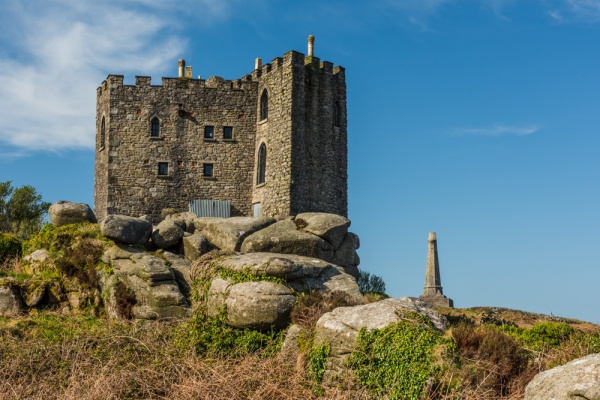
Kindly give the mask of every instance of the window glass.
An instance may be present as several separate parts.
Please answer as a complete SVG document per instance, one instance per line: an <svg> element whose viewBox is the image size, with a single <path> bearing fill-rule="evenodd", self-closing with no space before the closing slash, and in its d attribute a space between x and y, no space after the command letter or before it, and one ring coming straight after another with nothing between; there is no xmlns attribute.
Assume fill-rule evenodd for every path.
<svg viewBox="0 0 600 400"><path fill-rule="evenodd" d="M150 136L152 137L156 137L160 136L160 123L159 119L155 117L155 118L152 119L151 124L151 131Z"/></svg>
<svg viewBox="0 0 600 400"><path fill-rule="evenodd" d="M209 139L213 139L214 137L214 126L205 126L204 131L204 138Z"/></svg>
<svg viewBox="0 0 600 400"><path fill-rule="evenodd" d="M257 180L257 184L261 184L265 183L266 167L266 146L263 142L259 149L258 159Z"/></svg>
<svg viewBox="0 0 600 400"><path fill-rule="evenodd" d="M158 163L158 175L168 175L168 163L162 162L160 163Z"/></svg>
<svg viewBox="0 0 600 400"><path fill-rule="evenodd" d="M268 96L266 88L261 95L260 104L260 120L263 120L268 118Z"/></svg>
<svg viewBox="0 0 600 400"><path fill-rule="evenodd" d="M203 164L203 176L212 177L213 175L213 164L205 164L207 163Z"/></svg>
<svg viewBox="0 0 600 400"><path fill-rule="evenodd" d="M233 139L233 129L232 127L224 126L223 129L223 139Z"/></svg>
<svg viewBox="0 0 600 400"><path fill-rule="evenodd" d="M105 147L105 139L106 141L105 132L105 118L103 115L101 123L100 142L100 147L103 148Z"/></svg>

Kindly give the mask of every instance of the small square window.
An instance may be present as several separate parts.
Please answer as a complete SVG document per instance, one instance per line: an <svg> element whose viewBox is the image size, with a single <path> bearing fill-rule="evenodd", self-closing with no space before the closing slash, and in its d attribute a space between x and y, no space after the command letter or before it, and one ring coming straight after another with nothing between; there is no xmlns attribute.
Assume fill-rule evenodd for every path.
<svg viewBox="0 0 600 400"><path fill-rule="evenodd" d="M213 139L214 137L214 126L205 126L204 131L204 138L207 139Z"/></svg>
<svg viewBox="0 0 600 400"><path fill-rule="evenodd" d="M159 164L158 162L158 175L168 175L168 163L164 162L160 162Z"/></svg>
<svg viewBox="0 0 600 400"><path fill-rule="evenodd" d="M233 139L233 128L228 126L224 126L223 129L223 139Z"/></svg>
<svg viewBox="0 0 600 400"><path fill-rule="evenodd" d="M208 177L212 177L213 175L213 164L205 164L207 163L203 164L203 176Z"/></svg>

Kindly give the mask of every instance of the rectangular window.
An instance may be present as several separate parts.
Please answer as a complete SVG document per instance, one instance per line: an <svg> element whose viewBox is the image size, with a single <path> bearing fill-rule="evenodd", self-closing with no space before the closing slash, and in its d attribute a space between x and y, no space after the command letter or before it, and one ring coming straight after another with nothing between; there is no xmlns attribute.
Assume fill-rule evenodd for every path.
<svg viewBox="0 0 600 400"><path fill-rule="evenodd" d="M223 139L233 139L233 128L228 126L224 126L223 129Z"/></svg>
<svg viewBox="0 0 600 400"><path fill-rule="evenodd" d="M158 162L158 175L168 175L168 163L164 162L160 162L159 164Z"/></svg>
<svg viewBox="0 0 600 400"><path fill-rule="evenodd" d="M204 138L207 139L213 139L214 137L214 126L205 126L204 131Z"/></svg>
<svg viewBox="0 0 600 400"><path fill-rule="evenodd" d="M205 163L204 165L203 163L203 176L208 177L212 177L213 175L213 164L209 164Z"/></svg>

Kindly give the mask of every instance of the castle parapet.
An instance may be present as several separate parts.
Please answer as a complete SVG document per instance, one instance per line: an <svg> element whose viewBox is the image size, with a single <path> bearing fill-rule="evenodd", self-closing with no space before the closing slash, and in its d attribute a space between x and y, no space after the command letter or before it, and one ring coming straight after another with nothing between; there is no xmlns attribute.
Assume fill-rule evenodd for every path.
<svg viewBox="0 0 600 400"><path fill-rule="evenodd" d="M151 77L147 76L136 76L135 79L135 85L138 86L150 86L151 84Z"/></svg>
<svg viewBox="0 0 600 400"><path fill-rule="evenodd" d="M111 89L116 88L120 86L123 86L124 76L125 75L108 75L107 80L108 84Z"/></svg>
<svg viewBox="0 0 600 400"><path fill-rule="evenodd" d="M320 63L320 67L323 72L328 73L332 74L333 72L333 63L326 61L324 61Z"/></svg>

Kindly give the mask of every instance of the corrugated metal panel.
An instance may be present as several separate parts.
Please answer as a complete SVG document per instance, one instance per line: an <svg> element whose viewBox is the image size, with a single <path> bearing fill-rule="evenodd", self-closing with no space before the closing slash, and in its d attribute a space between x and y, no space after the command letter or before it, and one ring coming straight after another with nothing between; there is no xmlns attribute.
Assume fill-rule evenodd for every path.
<svg viewBox="0 0 600 400"><path fill-rule="evenodd" d="M230 201L208 200L190 200L189 206L189 210L194 213L199 217L213 217L230 218Z"/></svg>

